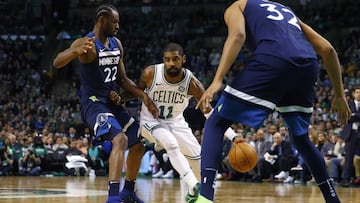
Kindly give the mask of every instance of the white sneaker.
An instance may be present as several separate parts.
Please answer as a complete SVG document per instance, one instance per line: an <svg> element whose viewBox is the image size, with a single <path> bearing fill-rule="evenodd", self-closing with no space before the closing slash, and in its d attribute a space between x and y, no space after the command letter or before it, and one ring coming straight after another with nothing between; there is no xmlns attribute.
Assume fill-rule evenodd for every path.
<svg viewBox="0 0 360 203"><path fill-rule="evenodd" d="M166 174L162 175L161 178L174 178L174 171L173 170L169 170Z"/></svg>
<svg viewBox="0 0 360 203"><path fill-rule="evenodd" d="M222 174L218 173L217 172L216 179L217 180L219 180L223 178Z"/></svg>
<svg viewBox="0 0 360 203"><path fill-rule="evenodd" d="M151 176L154 178L158 178L164 175L163 171L162 170L161 168L160 170Z"/></svg>
<svg viewBox="0 0 360 203"><path fill-rule="evenodd" d="M303 168L300 166L295 166L297 167L293 167L289 170L294 171L303 171Z"/></svg>
<svg viewBox="0 0 360 203"><path fill-rule="evenodd" d="M292 183L294 179L293 177L289 176L282 182L287 183Z"/></svg>
<svg viewBox="0 0 360 203"><path fill-rule="evenodd" d="M289 176L289 172L281 171L279 174L274 176L276 179L285 179Z"/></svg>

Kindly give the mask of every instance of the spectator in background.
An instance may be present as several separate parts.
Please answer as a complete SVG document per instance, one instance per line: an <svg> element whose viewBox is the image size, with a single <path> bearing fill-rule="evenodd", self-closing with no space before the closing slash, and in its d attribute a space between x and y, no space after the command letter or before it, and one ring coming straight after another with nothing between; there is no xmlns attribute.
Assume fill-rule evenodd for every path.
<svg viewBox="0 0 360 203"><path fill-rule="evenodd" d="M89 145L87 154L87 158L89 162L89 167L94 170L96 171L105 170L105 167L104 162L100 155L100 151L101 151L99 144L98 146L93 146L92 142L90 142Z"/></svg>
<svg viewBox="0 0 360 203"><path fill-rule="evenodd" d="M355 185L360 185L360 152L357 152L357 154L355 154L354 158L354 162L355 176L352 182Z"/></svg>
<svg viewBox="0 0 360 203"><path fill-rule="evenodd" d="M34 126L36 130L41 131L45 128L46 124L46 122L43 118L42 116L38 116L34 123Z"/></svg>
<svg viewBox="0 0 360 203"><path fill-rule="evenodd" d="M284 126L280 126L279 128L279 132L281 135L284 141L290 142L290 138L287 128Z"/></svg>
<svg viewBox="0 0 360 203"><path fill-rule="evenodd" d="M345 143L345 161L343 169L342 176L341 174L342 180L341 185L344 187L350 187L350 180L354 175L353 171L354 171L353 161L355 153L359 150L360 146L360 86L355 86L352 93L353 99L349 101L349 106L351 110L351 117L349 120L348 124L346 124L341 132L341 136Z"/></svg>
<svg viewBox="0 0 360 203"><path fill-rule="evenodd" d="M325 160L325 164L327 168L328 169L329 169L330 161L333 158L337 156L334 153L335 145L337 142L337 140L338 132L330 131L329 135L328 140L323 146L321 149L321 153L323 156Z"/></svg>
<svg viewBox="0 0 360 203"><path fill-rule="evenodd" d="M68 133L66 136L71 140L74 139L78 140L76 139L82 139L82 137L78 134L76 129L74 128L76 127L71 126L70 128L69 126Z"/></svg>
<svg viewBox="0 0 360 203"><path fill-rule="evenodd" d="M11 174L13 170L14 159L12 157L10 153L8 153L8 151L5 145L1 145L0 148L0 176L5 176Z"/></svg>
<svg viewBox="0 0 360 203"><path fill-rule="evenodd" d="M63 139L64 138L60 136L56 136L58 137L55 137L55 144L52 146L52 150L55 151L60 148L65 149L69 148L68 147L68 145L64 144Z"/></svg>
<svg viewBox="0 0 360 203"><path fill-rule="evenodd" d="M245 136L245 139L247 143L254 147L255 147L254 137L252 133L253 132L247 132ZM241 129L238 129L236 132L238 135L239 133L237 131L240 130L242 132L244 131Z"/></svg>
<svg viewBox="0 0 360 203"><path fill-rule="evenodd" d="M288 142L284 141L280 133L276 132L273 136L273 143L269 150L264 155L264 159L259 160L258 166L260 171L260 176L266 179L271 178L270 175L275 174L274 178L284 180L288 178L290 170L292 167L296 166L298 161L296 156L293 152L291 144Z"/></svg>
<svg viewBox="0 0 360 203"><path fill-rule="evenodd" d="M260 165L263 164L264 158L265 153L269 151L272 145L272 142L268 141L266 141L264 137L264 132L261 128L257 130L255 136L255 148L257 152L258 157L257 164L254 170L256 171L256 173L253 178L253 181L258 182L262 181L261 180L261 179L265 179L268 177L261 177L261 173L259 165L259 162L261 162Z"/></svg>
<svg viewBox="0 0 360 203"><path fill-rule="evenodd" d="M39 158L40 160L40 167L42 171L44 171L48 170L48 151L43 142L41 137L38 135L37 134L34 138L33 150L35 157Z"/></svg>
<svg viewBox="0 0 360 203"><path fill-rule="evenodd" d="M342 174L340 177L339 172L343 173L343 171L345 160L344 156L345 154L346 142L343 141L341 137L338 137L337 141L334 147L334 151L333 153L336 157L331 159L330 161L329 168L329 172L331 179L332 177L335 182L340 182L342 179Z"/></svg>
<svg viewBox="0 0 360 203"><path fill-rule="evenodd" d="M19 161L19 174L22 175L36 176L40 175L41 167L41 161L39 157L36 157L32 148L29 148L22 158Z"/></svg>
<svg viewBox="0 0 360 203"><path fill-rule="evenodd" d="M66 153L65 155L67 159L67 163L65 163L65 172L67 175L76 176L84 176L88 170L88 162L86 161L85 160L87 156L87 149L84 155L84 153L82 149L83 145L81 140L72 139L71 138L69 147L66 151ZM75 157L80 157L85 158L84 161L74 161L76 162L80 162L84 163L80 165L75 164L70 167L66 164L70 162L72 162L71 159Z"/></svg>

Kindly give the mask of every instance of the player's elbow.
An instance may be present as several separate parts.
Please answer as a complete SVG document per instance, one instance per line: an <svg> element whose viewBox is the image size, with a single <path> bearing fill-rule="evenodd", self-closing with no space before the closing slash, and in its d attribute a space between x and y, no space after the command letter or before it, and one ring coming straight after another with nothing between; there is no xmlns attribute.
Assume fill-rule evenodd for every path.
<svg viewBox="0 0 360 203"><path fill-rule="evenodd" d="M321 58L333 57L337 57L337 55L336 51L333 46L332 46L329 44L326 46L321 47L321 48L318 52L319 55L323 57Z"/></svg>
<svg viewBox="0 0 360 203"><path fill-rule="evenodd" d="M55 59L53 62L53 67L58 68L56 69L60 68L60 66Z"/></svg>
<svg viewBox="0 0 360 203"><path fill-rule="evenodd" d="M328 41L324 41L323 43L319 44L319 46L317 46L316 50L317 54L318 54L323 57L326 57L327 56L336 54L336 52L334 48Z"/></svg>
<svg viewBox="0 0 360 203"><path fill-rule="evenodd" d="M238 43L243 44L245 42L246 34L243 32L234 32L230 34L231 38L232 38L234 43Z"/></svg>
<svg viewBox="0 0 360 203"><path fill-rule="evenodd" d="M62 64L56 57L53 62L53 67L55 67L57 69L61 68L65 65L63 64Z"/></svg>

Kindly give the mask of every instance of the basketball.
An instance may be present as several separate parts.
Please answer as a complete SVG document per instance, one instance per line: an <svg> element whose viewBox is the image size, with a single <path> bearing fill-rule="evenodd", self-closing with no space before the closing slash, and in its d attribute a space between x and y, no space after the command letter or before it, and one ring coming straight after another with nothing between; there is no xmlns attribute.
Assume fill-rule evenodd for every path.
<svg viewBox="0 0 360 203"><path fill-rule="evenodd" d="M234 143L231 148L228 154L228 159L230 164L233 169L239 172L247 172L251 170L256 166L257 162L257 153L255 148L251 145L245 142L242 142L238 143Z"/></svg>

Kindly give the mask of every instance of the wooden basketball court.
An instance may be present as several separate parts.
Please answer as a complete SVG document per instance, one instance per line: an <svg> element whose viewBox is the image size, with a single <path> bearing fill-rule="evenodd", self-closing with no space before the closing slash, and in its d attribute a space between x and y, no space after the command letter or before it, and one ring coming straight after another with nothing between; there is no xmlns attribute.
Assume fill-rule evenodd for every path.
<svg viewBox="0 0 360 203"><path fill-rule="evenodd" d="M107 177L97 177L93 178L85 177L19 177L13 176L11 177L0 177L0 202L3 203L66 203L102 203L106 201L107 193ZM316 186L311 184L306 186L280 183L248 183L237 181L218 181L216 192L216 203L233 203L237 202L252 203L319 203L324 202L319 190ZM147 203L185 203L184 198L186 191L184 184L178 179L158 179L144 178L140 177L137 182L137 190L140 197ZM360 203L360 192L359 188L347 188L337 187L337 191L343 203Z"/></svg>

